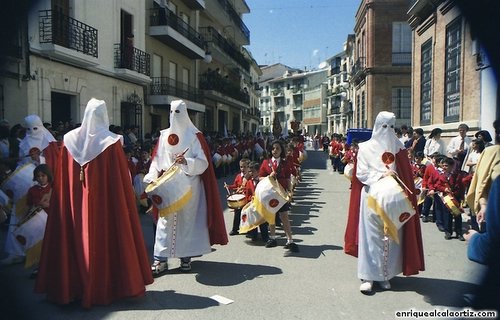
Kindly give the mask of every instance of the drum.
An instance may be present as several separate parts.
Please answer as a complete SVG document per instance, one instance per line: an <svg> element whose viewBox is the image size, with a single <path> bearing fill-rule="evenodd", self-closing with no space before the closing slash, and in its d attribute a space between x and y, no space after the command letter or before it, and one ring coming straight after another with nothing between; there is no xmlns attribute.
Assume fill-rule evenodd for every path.
<svg viewBox="0 0 500 320"><path fill-rule="evenodd" d="M215 167L217 168L221 165L222 161L222 156L218 153L214 153L213 157L212 155L212 160Z"/></svg>
<svg viewBox="0 0 500 320"><path fill-rule="evenodd" d="M347 163L344 168L344 175L347 179L352 180L352 177L354 168L354 164L350 163Z"/></svg>
<svg viewBox="0 0 500 320"><path fill-rule="evenodd" d="M159 216L162 217L181 210L192 198L192 190L188 176L182 172L182 171L178 166L174 165L168 170L164 172L161 176L146 187L145 192L159 210Z"/></svg>
<svg viewBox="0 0 500 320"><path fill-rule="evenodd" d="M253 202L256 209L259 214L264 217L265 220L271 224L275 224L275 215L282 206L289 201L289 195L278 182L274 177L270 177L268 176L262 180L258 183L255 190L255 194Z"/></svg>
<svg viewBox="0 0 500 320"><path fill-rule="evenodd" d="M4 191L6 195L10 197L12 201L15 206L15 211L11 214L15 214L19 217L21 217L29 210L29 206L27 204L27 195L29 188L35 184L33 180L33 172L36 167L33 163L27 163L26 164L18 168L11 174L7 178L1 185L0 189Z"/></svg>
<svg viewBox="0 0 500 320"><path fill-rule="evenodd" d="M419 205L423 203L425 199L426 193L423 189L422 191L422 185L423 179L420 177L415 177L414 179L414 183L417 196L417 205Z"/></svg>
<svg viewBox="0 0 500 320"><path fill-rule="evenodd" d="M242 210L241 214L239 232L241 234L246 233L256 228L261 224L265 222L265 220L257 211L253 202L250 202L245 205Z"/></svg>
<svg viewBox="0 0 500 320"><path fill-rule="evenodd" d="M23 248L26 256L25 267L28 268L38 263L40 257L47 219L47 213L40 206L32 209L18 222L18 226L12 231L15 238Z"/></svg>
<svg viewBox="0 0 500 320"><path fill-rule="evenodd" d="M367 199L368 207L374 211L381 219L384 225L384 232L395 241L399 243L398 235L398 231L416 212L412 205L411 201L407 197L401 185L397 182L395 178L391 176L386 176L370 186Z"/></svg>
<svg viewBox="0 0 500 320"><path fill-rule="evenodd" d="M12 199L14 203L16 202L26 195L30 187L36 183L33 180L33 172L36 166L32 163L28 163L18 168L11 174L7 177L0 187L2 191Z"/></svg>
<svg viewBox="0 0 500 320"><path fill-rule="evenodd" d="M248 201L247 200L245 195L243 194L232 194L227 197L227 206L232 209L239 209L243 208Z"/></svg>
<svg viewBox="0 0 500 320"><path fill-rule="evenodd" d="M452 215L457 216L461 215L464 211L459 201L455 199L452 195L445 195L441 197L444 204L447 209L449 210Z"/></svg>

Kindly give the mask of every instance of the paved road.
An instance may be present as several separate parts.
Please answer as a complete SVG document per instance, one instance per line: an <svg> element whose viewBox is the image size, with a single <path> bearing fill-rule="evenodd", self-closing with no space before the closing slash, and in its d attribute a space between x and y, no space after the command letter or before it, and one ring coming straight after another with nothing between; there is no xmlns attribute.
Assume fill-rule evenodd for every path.
<svg viewBox="0 0 500 320"><path fill-rule="evenodd" d="M345 177L332 172L325 155L320 152L310 151L308 160L304 163L303 180L297 189L296 202L291 213L294 234L301 252L290 254L280 246L273 248L264 248L263 243L253 244L244 236L232 236L227 246L215 246L213 253L194 260L192 273L185 274L178 271L178 261L170 261L170 270L148 287L146 297L120 301L108 306L94 307L90 310L84 310L77 304L58 306L47 302L44 297L33 293L34 280L27 279L30 273L19 265L0 268L0 319L171 319L351 319L395 319L395 310L428 310L459 307L474 288L479 270L477 265L467 260L465 254L466 244L455 239L446 241L431 223L422 224L426 265L426 271L415 277L397 277L391 281L393 289L389 291L377 291L371 296L362 295L358 290L360 283L356 276L357 260L343 253L342 249L349 193L349 183ZM147 216L141 216L142 224L149 251L152 251L152 224ZM219 295L235 301L230 304L221 304L209 297ZM225 209L225 214L228 229L232 220L232 213ZM223 178L218 183L222 191ZM8 316L5 312L7 306L11 312ZM284 237L278 244L284 244ZM2 240L6 233L2 230Z"/></svg>

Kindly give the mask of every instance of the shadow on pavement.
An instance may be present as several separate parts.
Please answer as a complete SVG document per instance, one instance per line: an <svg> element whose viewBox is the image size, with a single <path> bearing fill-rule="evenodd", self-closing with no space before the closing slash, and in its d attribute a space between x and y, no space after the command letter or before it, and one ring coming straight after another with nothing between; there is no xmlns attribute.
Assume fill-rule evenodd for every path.
<svg viewBox="0 0 500 320"><path fill-rule="evenodd" d="M279 268L270 266L221 262L199 261L193 261L192 265L194 272L198 271L196 278L197 282L205 285L216 286L230 286L237 285L242 283L264 275L274 275L281 274L282 270Z"/></svg>
<svg viewBox="0 0 500 320"><path fill-rule="evenodd" d="M295 252L285 251L284 256L291 256L301 258L318 259L321 255L325 255L325 251L333 251L342 250L343 248L339 246L333 245L304 245L297 241L299 248L299 252Z"/></svg>
<svg viewBox="0 0 500 320"><path fill-rule="evenodd" d="M468 282L443 279L436 279L416 277L412 276L413 277L396 277L391 280L392 291L413 291L423 296L425 301L432 305L438 306L459 307L464 307L470 304L466 301L465 297L470 294L476 291L478 286Z"/></svg>

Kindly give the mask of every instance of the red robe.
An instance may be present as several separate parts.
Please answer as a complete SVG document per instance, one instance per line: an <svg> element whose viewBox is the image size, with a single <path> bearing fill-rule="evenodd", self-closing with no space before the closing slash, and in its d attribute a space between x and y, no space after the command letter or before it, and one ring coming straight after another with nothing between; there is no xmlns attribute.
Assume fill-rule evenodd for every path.
<svg viewBox="0 0 500 320"><path fill-rule="evenodd" d="M210 155L210 150L209 146L201 132L198 132L197 135L206 157L208 161L208 168L201 176L204 185L207 203L207 221L211 245L216 244L224 245L228 243L228 239L224 219L223 211L214 170Z"/></svg>
<svg viewBox="0 0 500 320"><path fill-rule="evenodd" d="M403 229L402 249L403 253L403 274L407 276L417 274L425 269L419 215L417 213L404 224ZM351 193L349 206L348 219L344 239L344 252L355 257L358 255L358 231L360 207L360 198L363 185L356 177L357 158L355 158L355 163L353 172ZM401 150L395 157L397 172L402 181L409 187L413 194L406 193L414 207L417 208L414 184L411 167L408 158L406 150Z"/></svg>
<svg viewBox="0 0 500 320"><path fill-rule="evenodd" d="M80 181L80 166L72 157L66 148L62 149L58 165L60 169L54 179L53 190L43 246L39 272L35 288L36 293L46 293L49 300L63 305L79 299L83 307L88 308L96 304L102 305L109 304L117 299L145 295L145 285L153 282L151 270L135 201L135 197L128 170L127 161L120 142L116 142L84 166L84 181Z"/></svg>

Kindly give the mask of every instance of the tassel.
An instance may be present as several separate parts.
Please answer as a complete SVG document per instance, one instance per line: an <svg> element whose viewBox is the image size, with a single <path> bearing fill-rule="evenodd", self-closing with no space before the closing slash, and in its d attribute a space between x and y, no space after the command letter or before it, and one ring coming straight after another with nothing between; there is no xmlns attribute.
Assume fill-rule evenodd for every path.
<svg viewBox="0 0 500 320"><path fill-rule="evenodd" d="M84 179L84 175L83 166L81 166L80 171L80 181L82 181L83 183Z"/></svg>

